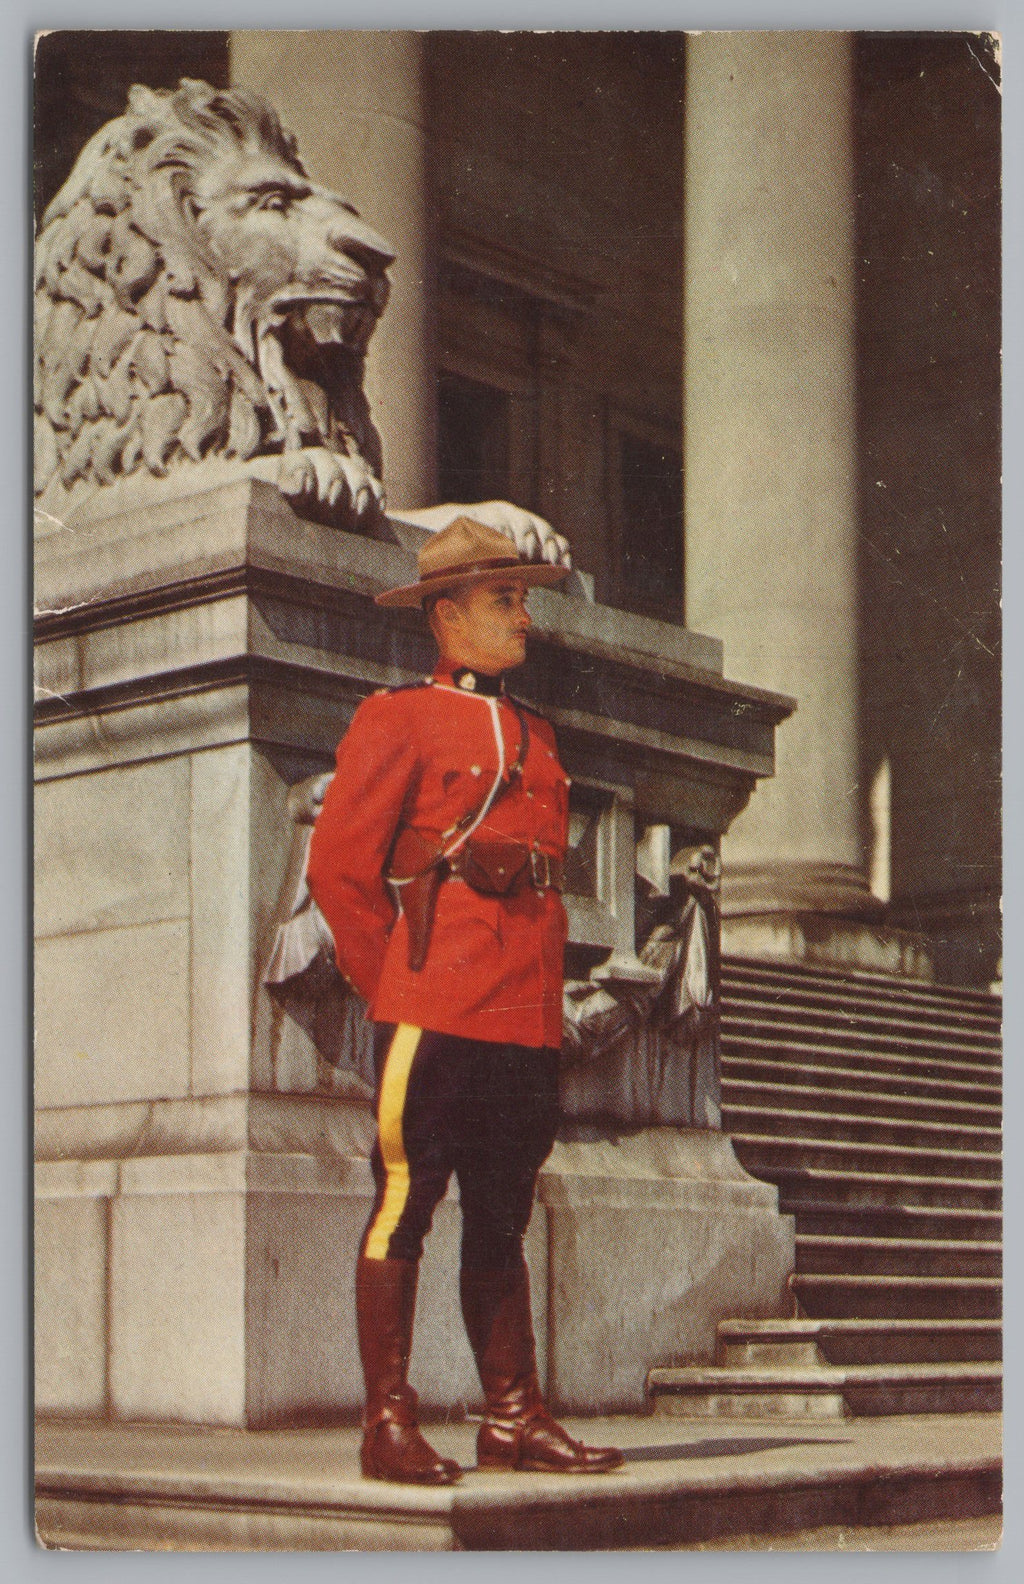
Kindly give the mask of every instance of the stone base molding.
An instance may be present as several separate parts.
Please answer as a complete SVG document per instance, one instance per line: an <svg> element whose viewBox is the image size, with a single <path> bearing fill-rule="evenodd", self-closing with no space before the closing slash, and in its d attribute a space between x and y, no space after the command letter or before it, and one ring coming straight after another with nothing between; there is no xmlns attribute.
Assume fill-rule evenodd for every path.
<svg viewBox="0 0 1024 1584"><path fill-rule="evenodd" d="M841 918L779 913L722 919L722 951L729 956L867 973L886 974L929 982L936 978L930 942L923 935Z"/></svg>
<svg viewBox="0 0 1024 1584"><path fill-rule="evenodd" d="M257 1427L354 1421L363 1402L353 1302L355 1251L372 1202L373 1184L365 1156L333 1155L321 1129L317 1153L238 1150L218 1154L45 1162L36 1167L36 1407L42 1413L114 1420ZM789 1313L788 1277L794 1263L793 1219L779 1214L776 1188L748 1177L721 1132L662 1128L616 1139L595 1136L559 1142L545 1168L526 1241L541 1378L559 1409L584 1412L644 1409L647 1371L665 1361L711 1360L719 1320ZM458 1412L479 1402L479 1385L458 1309L459 1209L454 1185L440 1206L424 1255L411 1376L426 1409Z"/></svg>
<svg viewBox="0 0 1024 1584"><path fill-rule="evenodd" d="M726 862L723 869L721 906L723 918L771 914L818 914L880 923L885 913L884 905L870 892L866 879L859 869L850 864L797 860L738 864Z"/></svg>
<svg viewBox="0 0 1024 1584"><path fill-rule="evenodd" d="M935 977L934 954L923 932L891 926L886 906L871 893L862 872L851 864L783 860L777 863L725 865L722 880L722 952L742 957L889 974L929 981Z"/></svg>

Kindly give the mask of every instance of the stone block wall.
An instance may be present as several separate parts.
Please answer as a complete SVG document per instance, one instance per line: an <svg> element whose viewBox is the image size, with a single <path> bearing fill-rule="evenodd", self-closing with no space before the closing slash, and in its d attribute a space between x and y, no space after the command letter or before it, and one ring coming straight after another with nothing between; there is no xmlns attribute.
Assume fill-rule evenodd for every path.
<svg viewBox="0 0 1024 1584"><path fill-rule="evenodd" d="M39 543L38 883L36 900L37 1406L42 1413L242 1426L356 1415L361 1399L352 1296L354 1254L370 1207L372 1118L366 1084L327 1068L305 1033L273 1003L260 982L294 879L289 786L325 768L360 696L422 673L425 637L412 620L381 626L369 598L378 587L409 580L411 552L302 522L268 485L222 480L205 492L118 503L72 536L54 531ZM716 1324L747 1298L762 1312L779 1313L792 1260L792 1221L778 1215L776 1191L744 1176L722 1134L639 1126L637 1131L559 1146L545 1171L528 1241L541 1372L566 1409L641 1406L647 1369L679 1353L710 1357ZM605 878L577 905L577 938L593 950L632 949L635 834L655 822L713 842L772 764L774 729L790 702L723 681L719 645L683 630L540 590L523 691L554 719L570 774L600 795ZM423 1267L412 1378L427 1409L444 1412L476 1400L478 1388L458 1309L459 1212L454 1195L440 1205Z"/></svg>
<svg viewBox="0 0 1024 1584"><path fill-rule="evenodd" d="M36 796L36 841L40 859L36 897L36 1105L42 1110L238 1095L248 1090L250 941L248 842L251 748L234 745L203 753L123 765L41 783Z"/></svg>

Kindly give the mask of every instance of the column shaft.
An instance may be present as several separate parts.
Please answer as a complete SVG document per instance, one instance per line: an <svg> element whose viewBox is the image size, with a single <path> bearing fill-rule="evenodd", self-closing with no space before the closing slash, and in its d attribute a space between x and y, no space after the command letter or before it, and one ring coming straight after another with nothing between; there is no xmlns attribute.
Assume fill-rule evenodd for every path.
<svg viewBox="0 0 1024 1584"><path fill-rule="evenodd" d="M398 509L425 506L436 500L436 364L433 342L435 286L427 172L428 148L422 37L412 31L241 31L230 35L232 84L264 94L298 138L300 153L312 177L342 193L396 250L391 300L374 335L367 358L367 387L374 418L383 440L388 501Z"/></svg>
<svg viewBox="0 0 1024 1584"><path fill-rule="evenodd" d="M858 755L854 208L850 38L834 32L698 34L689 41L687 73L684 423L688 625L724 639L727 673L797 697L799 710L779 734L777 777L761 787L724 842L726 912L794 911L857 912L872 906L862 874Z"/></svg>

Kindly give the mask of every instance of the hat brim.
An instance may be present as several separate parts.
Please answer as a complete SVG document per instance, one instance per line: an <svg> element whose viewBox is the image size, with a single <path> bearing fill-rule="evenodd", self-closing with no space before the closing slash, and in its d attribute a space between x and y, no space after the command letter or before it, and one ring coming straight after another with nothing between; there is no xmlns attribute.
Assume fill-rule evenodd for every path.
<svg viewBox="0 0 1024 1584"><path fill-rule="evenodd" d="M511 579L520 580L528 586L551 586L560 582L570 575L571 568L544 563L518 561L498 568L465 572L419 582L379 593L375 597L376 605L387 608L405 608L421 606L426 598L447 593L473 585L486 585L505 582Z"/></svg>

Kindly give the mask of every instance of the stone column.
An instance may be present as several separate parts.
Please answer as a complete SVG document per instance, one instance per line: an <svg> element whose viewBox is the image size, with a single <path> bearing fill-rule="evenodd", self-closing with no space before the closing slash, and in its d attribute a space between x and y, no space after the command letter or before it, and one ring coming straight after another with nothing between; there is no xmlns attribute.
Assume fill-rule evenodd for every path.
<svg viewBox="0 0 1024 1584"><path fill-rule="evenodd" d="M396 508L417 508L435 502L436 436L435 281L427 175L428 150L423 37L410 31L242 31L231 33L231 84L264 94L296 136L309 175L345 195L396 250L391 299L369 347L366 386L375 420L383 439L388 502Z"/></svg>
<svg viewBox="0 0 1024 1584"><path fill-rule="evenodd" d="M723 843L726 944L808 956L808 939L844 938L840 956L851 953L849 920L878 916L863 873L858 757L855 271L851 39L841 32L700 33L687 42L684 434L688 626L723 638L727 674L797 697L797 715L779 732L777 778L762 785Z"/></svg>

